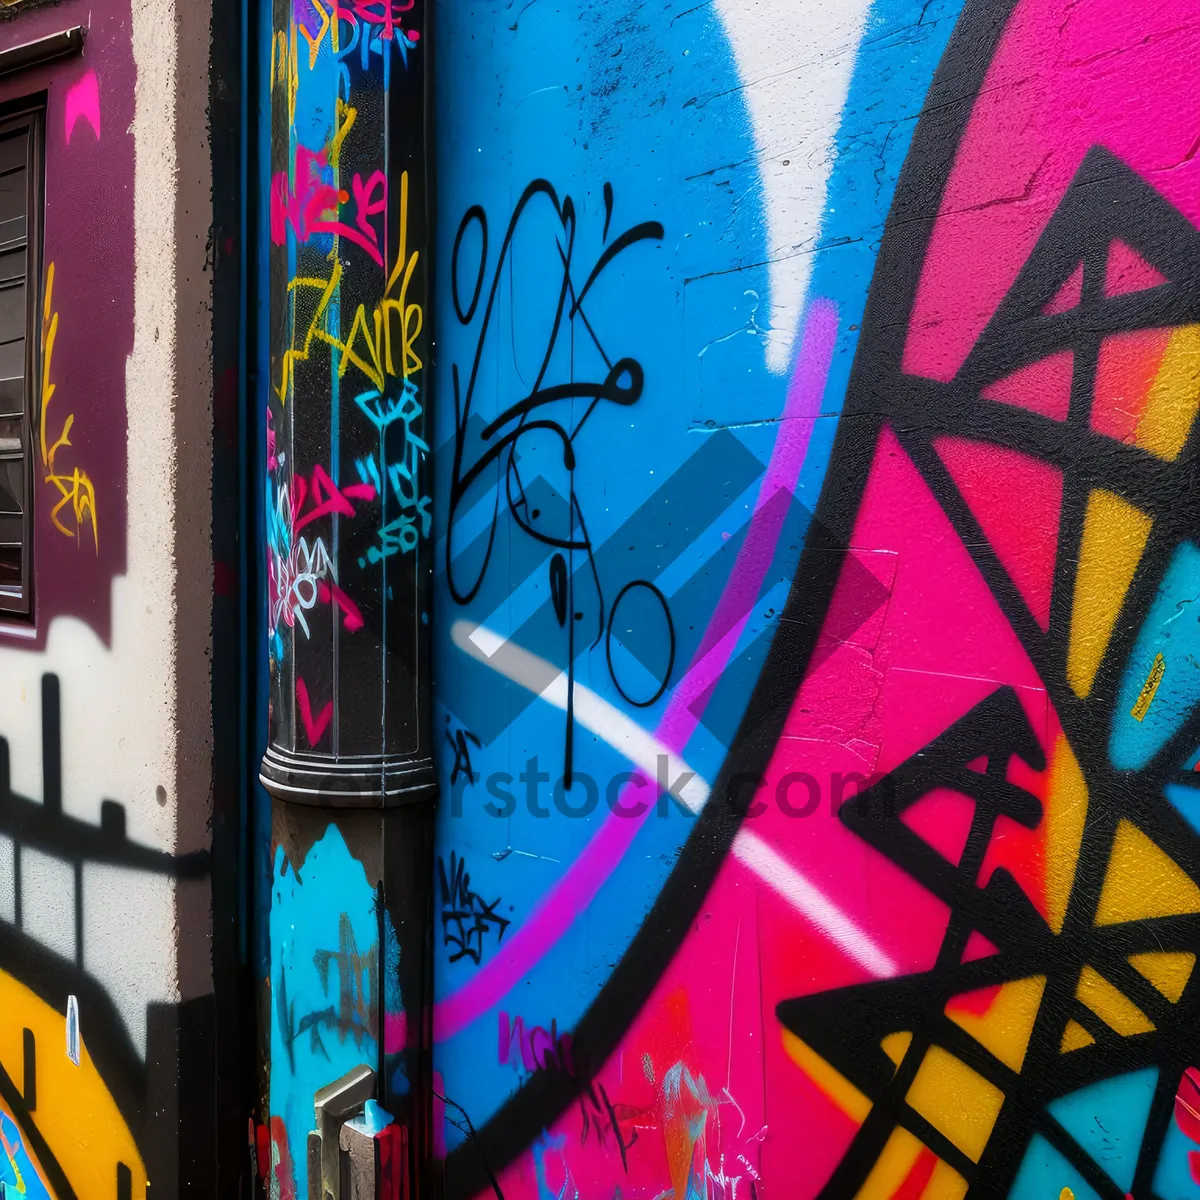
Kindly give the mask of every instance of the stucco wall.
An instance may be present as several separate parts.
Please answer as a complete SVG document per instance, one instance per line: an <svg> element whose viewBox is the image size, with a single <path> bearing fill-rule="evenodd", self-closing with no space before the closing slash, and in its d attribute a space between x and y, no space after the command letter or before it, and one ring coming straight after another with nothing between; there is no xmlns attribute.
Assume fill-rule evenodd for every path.
<svg viewBox="0 0 1200 1200"><path fill-rule="evenodd" d="M12 1006L0 1003L0 1062L12 1080L23 1079L22 1027L35 1030L41 1087L32 1120L77 1195L116 1195L116 1160L130 1167L134 1196L142 1196L149 1162L168 1163L179 1134L154 1103L174 1070L174 1005L209 991L207 830L211 796L210 652L212 619L211 510L211 194L207 124L209 4L162 0L66 1L50 8L17 9L0 26L0 51L79 24L87 30L83 54L0 80L0 99L46 91L45 282L47 328L43 359L53 394L45 412L52 440L73 414L68 443L57 451L55 474L87 473L95 503L83 522L56 528L49 514L62 493L36 467L35 620L26 628L0 622L0 733L8 744L11 795L0 779L0 919L0 985L14 990ZM61 754L61 817L45 811L47 754ZM63 1057L69 995L76 995L83 1066ZM76 1073L94 1069L93 1091L76 1091ZM34 1171L55 1190L52 1168L40 1161ZM176 1194L160 1170L153 1193ZM13 844L20 846L19 880L15 878Z"/></svg>

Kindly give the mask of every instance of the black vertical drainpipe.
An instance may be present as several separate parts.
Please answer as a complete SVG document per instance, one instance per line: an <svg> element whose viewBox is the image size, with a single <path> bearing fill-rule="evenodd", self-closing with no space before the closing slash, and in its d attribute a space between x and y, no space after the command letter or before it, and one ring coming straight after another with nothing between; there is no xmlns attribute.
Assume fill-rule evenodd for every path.
<svg viewBox="0 0 1200 1200"><path fill-rule="evenodd" d="M268 739L259 774L277 816L298 808L333 823L378 817L383 869L380 890L379 1101L408 1128L413 1200L417 1200L431 1155L431 957L433 821L436 795L430 708L432 565L430 236L426 125L429 58L433 42L427 0L414 0L390 36L412 38L404 54L393 48L386 88L380 54L343 56L337 98L357 112L339 152L336 185L350 196L336 212L341 224L361 232L358 210L379 195L369 182L381 171L387 181L387 211L366 216L384 260L381 268L353 241L340 237L335 263L327 235L302 239L287 225L288 243L269 246L270 340L267 432ZM302 205L304 187L283 89L271 89L271 194L259 199L280 219L279 180ZM408 1033L401 1069L385 1051L384 1014L396 1002L404 1008ZM373 366L366 340L376 338L375 314L380 314L382 378L370 382L356 366L340 371L350 351ZM287 32L291 0L273 0L273 30ZM294 283L305 278L329 280L328 291ZM319 77L300 67L299 87ZM384 915L397 936L389 951ZM269 63L270 46L259 49L260 63ZM360 307L366 322L358 331L353 325ZM311 168L319 180L329 163Z"/></svg>

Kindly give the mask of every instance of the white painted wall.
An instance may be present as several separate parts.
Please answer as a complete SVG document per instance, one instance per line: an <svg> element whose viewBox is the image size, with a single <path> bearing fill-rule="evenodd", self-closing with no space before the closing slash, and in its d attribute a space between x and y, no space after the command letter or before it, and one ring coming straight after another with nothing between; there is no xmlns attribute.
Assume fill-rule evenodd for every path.
<svg viewBox="0 0 1200 1200"><path fill-rule="evenodd" d="M770 292L766 315L767 365L776 374L789 372L825 205L826 189L835 156L835 140L871 0L793 0L783 5L774 0L715 0L736 59L743 95L751 118L766 215Z"/></svg>
<svg viewBox="0 0 1200 1200"><path fill-rule="evenodd" d="M128 431L127 524L127 574L113 582L111 650L83 622L70 617L53 621L42 653L0 643L0 733L9 740L13 790L40 800L42 793L40 676L53 671L61 678L63 806L72 815L98 825L102 798L124 804L129 839L163 851L175 851L179 798L176 793L178 746L177 610L175 557L176 249L176 0L133 0L131 32L137 79L134 122L135 166L132 209L135 256L135 337L125 376ZM85 967L111 994L141 1055L145 1055L147 1003L177 1000L175 885L161 876L96 867L85 870L83 885ZM22 860L25 929L45 944L71 958L74 944L73 880L64 894L61 864L25 850ZM0 880L0 920L11 915L11 845L0 856L0 873L10 863L8 892ZM80 1021L86 1041L87 1013ZM207 505L208 496L188 499Z"/></svg>

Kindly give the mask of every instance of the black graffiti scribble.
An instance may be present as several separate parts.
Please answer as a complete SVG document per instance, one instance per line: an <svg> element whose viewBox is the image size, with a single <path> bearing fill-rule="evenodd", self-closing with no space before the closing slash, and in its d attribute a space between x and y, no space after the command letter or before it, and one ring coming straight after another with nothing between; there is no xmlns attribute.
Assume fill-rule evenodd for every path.
<svg viewBox="0 0 1200 1200"><path fill-rule="evenodd" d="M440 1092L435 1088L431 1091L434 1099L441 1102L447 1110L453 1109L457 1116L446 1110L445 1119L462 1133L466 1140L466 1144L474 1148L478 1148L478 1135L467 1111L464 1107ZM496 1200L504 1200L504 1195L496 1178L482 1153L477 1158L478 1164L485 1174Z"/></svg>
<svg viewBox="0 0 1200 1200"><path fill-rule="evenodd" d="M341 1042L352 1036L356 1046L362 1047L364 1040L378 1038L378 943L374 941L362 952L358 950L356 938L348 914L342 913L339 920L339 945L337 950L318 950L312 958L323 992L329 994L331 967L337 978L337 1004L305 1014L297 1022L294 1001L288 998L285 972L281 971L275 987L277 1020L291 1071L295 1073L294 1042L307 1031L310 1037L310 1051L331 1060L321 1037L321 1030L335 1032Z"/></svg>
<svg viewBox="0 0 1200 1200"><path fill-rule="evenodd" d="M377 942L373 941L361 954L358 950L356 939L348 914L342 913L339 922L339 946L336 951L320 950L314 954L314 963L323 991L329 992L331 967L337 972L338 1005L312 1014L301 1022L302 1028L307 1021L315 1028L320 1025L336 1029L341 1040L353 1035L357 1045L361 1045L364 1037L377 1037L377 1012L374 999L379 995L378 981L379 959Z"/></svg>
<svg viewBox="0 0 1200 1200"><path fill-rule="evenodd" d="M638 1133L637 1128L622 1129L622 1121L628 1125L637 1119L652 1116L652 1110L639 1108L622 1103L612 1103L602 1082L593 1081L587 1087L579 1101L581 1120L580 1145L586 1145L589 1134L593 1130L597 1142L602 1149L607 1149L609 1136L615 1141L621 1157L623 1169L628 1173L628 1152L637 1141Z"/></svg>
<svg viewBox="0 0 1200 1200"><path fill-rule="evenodd" d="M795 571L794 551L803 537L824 547L826 559L841 558L844 600L836 606L812 664L812 671L887 604L891 577L870 564L879 557L852 551L845 535L825 527L788 488L780 487L672 595L670 605L641 580L623 586L609 602L604 652L618 690L632 707L654 704L663 686L634 685L635 675L613 651L614 642L655 681L671 681L677 662L696 662L751 620L773 588L787 586ZM660 545L665 529L677 540L667 557L676 562L724 506L724 497L739 494L765 473L759 461L727 430L716 430L594 549L597 571L606 580L632 560L631 574L641 575L652 560L664 566ZM750 690L780 620L773 606L746 645L732 656L716 687L702 689L688 703L688 712L724 746L731 745L741 713L739 701ZM507 696L505 705L490 704L471 680L448 679L439 697L457 722L475 731L485 745L494 741L537 700L537 693L522 689ZM566 621L567 583L565 560L556 552L550 563L550 596L510 634L517 645L534 649ZM764 545L775 540L776 555L760 586L753 573L733 574L733 567L750 537ZM531 505L558 500L545 474L523 479ZM713 580L728 580L714 609L712 605ZM720 470L724 489L711 489L713 472ZM446 445L446 470L452 450ZM681 521L670 515L683 510Z"/></svg>
<svg viewBox="0 0 1200 1200"><path fill-rule="evenodd" d="M449 876L444 858L439 857L438 864L442 901L441 919L443 931L444 945L452 948L450 963L456 962L465 957L470 957L477 966L481 962L485 936L494 929L499 943L511 921L496 914L495 909L501 902L500 897L489 903L470 889L470 875L465 871L465 861L451 851Z"/></svg>
<svg viewBox="0 0 1200 1200"><path fill-rule="evenodd" d="M667 598L655 584L646 581L636 580L625 585L618 594L612 605L606 629L605 640L606 661L610 676L623 699L633 707L648 708L655 704L666 691L673 671L676 648L676 636ZM618 677L613 661L612 650L613 628L621 602L633 589L643 589L658 601L666 618L666 629L668 649L667 666L660 684L656 691L648 698L636 699L628 694Z"/></svg>
<svg viewBox="0 0 1200 1200"><path fill-rule="evenodd" d="M448 728L445 732L446 739L455 755L450 782L452 787L456 784L461 775L465 775L469 783L473 785L477 778L472 766L468 742L477 748L481 747L481 741L476 735L460 727L452 734Z"/></svg>
<svg viewBox="0 0 1200 1200"><path fill-rule="evenodd" d="M598 645L605 633L605 602L587 523L575 489L575 473L579 460L578 438L600 401L628 407L640 400L644 385L643 367L631 357L610 358L583 307L589 291L618 256L639 242L662 240L665 229L656 221L641 222L608 242L613 189L606 185L605 246L578 287L575 261L577 218L573 198L559 196L550 182L539 178L526 187L513 211L493 267L471 367L464 387L457 362L453 365L455 440L447 519L446 577L450 594L459 605L466 605L478 594L487 572L499 522L500 500L498 493L484 552L471 578L463 579L456 558L455 535L457 512L472 485L491 468L503 473L505 505L513 522L535 541L554 550L548 572L558 625L565 628L568 687L563 776L569 789L573 774L575 625L577 620L574 574L567 561L575 553L584 555L599 607L593 645ZM527 213L546 212L560 237L556 247L561 263L554 316L546 336L544 354L528 393L509 405L484 427L476 445L468 445L468 423L472 415L481 363L492 326L496 300L516 233ZM558 442L569 481L567 529L554 532L534 525L537 514L530 509L516 454L523 439L540 434ZM451 262L451 291L456 314L464 327L474 322L488 270L488 221L484 209L476 204L465 214L456 233ZM588 338L607 368L604 378L546 382L561 336ZM482 243L469 302L464 305L460 287L460 262L464 240L472 228L477 229ZM581 414L560 420L544 411L557 402L588 401ZM668 611L667 622L673 651L674 634Z"/></svg>

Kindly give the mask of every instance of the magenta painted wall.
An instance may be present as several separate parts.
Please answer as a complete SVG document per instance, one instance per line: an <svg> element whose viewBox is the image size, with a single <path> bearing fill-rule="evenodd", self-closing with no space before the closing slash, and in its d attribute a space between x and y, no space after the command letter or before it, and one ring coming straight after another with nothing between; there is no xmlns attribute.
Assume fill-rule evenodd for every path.
<svg viewBox="0 0 1200 1200"><path fill-rule="evenodd" d="M111 629L111 581L126 569L126 363L133 346L133 92L135 77L128 3L67 2L0 23L0 45L28 42L79 24L88 29L84 54L0 80L0 104L43 91L46 95L46 167L43 282L54 267L53 310L58 319L50 372L54 393L46 413L48 448L62 436L65 421L73 415L69 444L56 451L53 473L62 483L46 482L47 465L36 468L35 595L37 637L43 639L54 616L77 616L108 641ZM66 493L76 496L75 472L79 470L80 519L73 499L58 513L59 529L50 514Z"/></svg>

